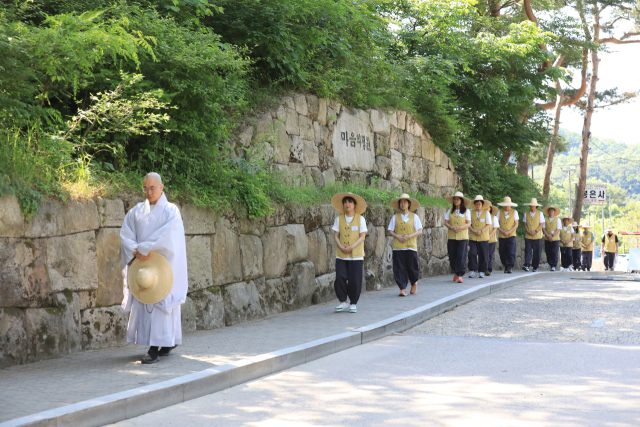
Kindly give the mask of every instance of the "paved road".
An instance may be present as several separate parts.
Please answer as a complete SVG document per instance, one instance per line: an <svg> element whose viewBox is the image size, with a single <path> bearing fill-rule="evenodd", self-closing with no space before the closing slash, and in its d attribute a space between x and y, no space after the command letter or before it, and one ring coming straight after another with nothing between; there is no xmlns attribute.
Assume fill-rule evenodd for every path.
<svg viewBox="0 0 640 427"><path fill-rule="evenodd" d="M88 351L57 359L8 368L0 370L0 422L58 407L159 382L244 358L301 344L374 323L477 285L503 279L508 276L499 273L484 279L468 279L462 284L454 284L450 276L426 279L419 282L418 295L399 298L397 288L363 294L358 305L358 314L332 312L335 303L314 306L301 310L276 315L261 320L212 331L200 331L186 336L184 342L168 359L153 365L140 365L139 360L146 353L147 347L130 345L126 347L96 351Z"/></svg>
<svg viewBox="0 0 640 427"><path fill-rule="evenodd" d="M254 427L333 426L499 426L537 427L640 426L640 351L638 329L640 290L637 282L546 280L520 285L466 304L401 334L350 349L278 374L116 424L122 427L145 426L250 426Z"/></svg>

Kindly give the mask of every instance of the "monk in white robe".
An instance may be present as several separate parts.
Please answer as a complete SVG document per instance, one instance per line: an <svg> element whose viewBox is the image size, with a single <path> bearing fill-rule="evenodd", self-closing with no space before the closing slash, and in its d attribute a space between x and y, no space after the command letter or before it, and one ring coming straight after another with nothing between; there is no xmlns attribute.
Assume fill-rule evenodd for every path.
<svg viewBox="0 0 640 427"><path fill-rule="evenodd" d="M154 172L145 176L143 183L146 201L138 204L127 213L121 231L121 258L124 282L124 298L121 310L130 313L127 335L127 342L150 346L149 353L143 358L142 363L156 363L160 356L167 356L174 347L182 343L181 316L180 304L185 303L188 286L186 250L184 228L180 212L177 206L167 201L160 176ZM162 254L168 261L172 269L174 280L172 288L168 296L156 304L143 304L133 297L127 285L127 277L130 264L135 257L145 261L151 251Z"/></svg>

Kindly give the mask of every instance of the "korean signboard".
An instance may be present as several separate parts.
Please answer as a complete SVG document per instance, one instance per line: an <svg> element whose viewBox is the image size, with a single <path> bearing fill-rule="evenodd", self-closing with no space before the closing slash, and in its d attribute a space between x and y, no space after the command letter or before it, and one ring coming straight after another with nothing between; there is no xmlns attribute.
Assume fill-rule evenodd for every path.
<svg viewBox="0 0 640 427"><path fill-rule="evenodd" d="M583 203L586 204L600 204L606 202L606 186L601 184L587 184L585 189Z"/></svg>

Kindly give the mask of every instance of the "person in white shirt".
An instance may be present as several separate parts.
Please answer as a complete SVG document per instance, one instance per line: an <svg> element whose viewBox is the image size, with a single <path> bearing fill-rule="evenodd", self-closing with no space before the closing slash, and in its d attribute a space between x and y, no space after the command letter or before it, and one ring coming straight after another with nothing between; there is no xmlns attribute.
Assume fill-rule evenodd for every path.
<svg viewBox="0 0 640 427"><path fill-rule="evenodd" d="M457 192L453 195L445 198L452 206L447 212L445 216L445 227L449 228L447 246L450 266L454 273L454 282L462 283L466 267L468 244L468 229L471 225L471 212L468 208L471 203L470 199L464 197L461 192Z"/></svg>
<svg viewBox="0 0 640 427"><path fill-rule="evenodd" d="M559 208L552 206L548 206L543 209L544 216L546 217L543 229L543 233L545 236L544 242L545 252L547 256L547 262L551 268L550 269L551 271L555 271L559 259L560 243L560 231L562 228L562 222L559 216L555 216L559 213Z"/></svg>
<svg viewBox="0 0 640 427"><path fill-rule="evenodd" d="M496 248L497 240L497 236L499 227L498 214L499 210L497 206L491 206L491 214L493 222L493 228L489 238L488 249L487 269L486 276L490 276L493 270L494 258Z"/></svg>
<svg viewBox="0 0 640 427"><path fill-rule="evenodd" d="M364 272L364 242L367 231L366 221L362 215L366 209L367 204L363 198L352 193L339 193L332 197L331 202L335 210L340 214L335 220L333 228L336 245L336 278L334 284L335 291L340 303L334 310L338 312L342 311L357 312L357 304L361 292Z"/></svg>
<svg viewBox="0 0 640 427"><path fill-rule="evenodd" d="M504 197L503 202L497 204L503 207L498 213L499 227L498 231L499 243L499 254L506 273L511 274L516 261L517 248L516 243L516 232L519 222L519 216L517 211L510 209L519 205L512 202L510 197Z"/></svg>
<svg viewBox="0 0 640 427"><path fill-rule="evenodd" d="M420 274L417 252L417 237L422 234L422 225L418 215L411 211L417 210L420 206L419 202L405 193L398 198L391 200L390 206L400 212L392 217L388 227L389 234L394 237L393 244L393 266L394 278L400 290L400 296L406 296L408 283L411 282L411 294L416 294L417 290L417 284Z"/></svg>
<svg viewBox="0 0 640 427"><path fill-rule="evenodd" d="M533 272L537 271L539 267L542 251L542 240L543 234L542 230L545 226L544 213L537 210L537 207L541 207L543 205L538 204L536 198L532 198L530 202L523 205L529 206L530 211L524 214L525 232L525 244L524 263L523 270L528 272L530 267L533 267Z"/></svg>
<svg viewBox="0 0 640 427"><path fill-rule="evenodd" d="M491 207L491 202L483 199L483 196L477 195L473 202L475 209L470 213L471 219L471 226L469 232L468 267L470 271L469 277L474 278L477 272L479 278L483 278L488 270L488 255L490 234L493 228L492 219L490 211Z"/></svg>

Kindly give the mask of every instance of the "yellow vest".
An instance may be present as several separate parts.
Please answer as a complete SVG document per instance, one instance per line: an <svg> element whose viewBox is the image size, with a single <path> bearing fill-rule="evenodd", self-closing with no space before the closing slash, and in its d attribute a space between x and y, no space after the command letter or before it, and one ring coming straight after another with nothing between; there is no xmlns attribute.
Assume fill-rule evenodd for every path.
<svg viewBox="0 0 640 427"><path fill-rule="evenodd" d="M610 253L615 253L616 243L616 234L612 234L609 238L609 234L605 234L604 239L605 239L604 246L604 251Z"/></svg>
<svg viewBox="0 0 640 427"><path fill-rule="evenodd" d="M504 230L508 230L514 227L515 223L515 214L512 209L509 213L509 218L505 218L506 211L502 209L499 212L499 222L500 228ZM499 238L507 238L516 236L516 229L510 234L506 236L499 232Z"/></svg>
<svg viewBox="0 0 640 427"><path fill-rule="evenodd" d="M557 225L558 217L554 217L551 221L550 221L549 217L545 218L546 230L548 234L553 234L557 229ZM560 239L560 233L559 233L554 236L553 237L551 241L559 241Z"/></svg>
<svg viewBox="0 0 640 427"><path fill-rule="evenodd" d="M585 252L589 252L593 251L594 237L593 233L589 231L590 232L585 232L582 237L582 244L586 246L586 250L585 248L581 249Z"/></svg>
<svg viewBox="0 0 640 427"><path fill-rule="evenodd" d="M541 222L541 212L537 209L533 218L531 216L529 211L525 213L526 220L525 227L527 231L535 231L539 226ZM543 235L541 228L533 237L527 233L525 236L526 239L536 239L534 240L542 239Z"/></svg>
<svg viewBox="0 0 640 427"><path fill-rule="evenodd" d="M449 214L449 225L455 227L462 226L466 224L466 212L460 217L455 211L450 209ZM468 240L469 236L468 235L468 228L458 233L454 233L453 230L448 229L448 239L453 240Z"/></svg>
<svg viewBox="0 0 640 427"><path fill-rule="evenodd" d="M340 241L343 246L351 246L358 240L360 233L360 214L355 214L350 224L347 224L345 214L339 216L339 227ZM360 258L364 257L364 242L363 242L355 248L350 254L346 254L337 247L336 250L336 256L343 259L356 258ZM353 226L356 229L352 229Z"/></svg>
<svg viewBox="0 0 640 427"><path fill-rule="evenodd" d="M480 211L480 217L478 218L476 210L471 210L471 227L475 230L479 231L483 229L488 224L486 223L487 211L485 210ZM489 226L491 226L479 236L473 233L469 233L469 240L474 241L479 241L481 242L489 240L489 235L493 227L493 226L490 222Z"/></svg>
<svg viewBox="0 0 640 427"><path fill-rule="evenodd" d="M578 233L574 231L574 238L573 245L573 249L581 249L581 245L582 235L578 229Z"/></svg>
<svg viewBox="0 0 640 427"><path fill-rule="evenodd" d="M496 231L489 239L489 243L496 243L498 238L497 236L499 232L498 232L496 227ZM493 230L493 224L492 224L492 228L489 230ZM492 221L493 223L493 215L492 217Z"/></svg>
<svg viewBox="0 0 640 427"><path fill-rule="evenodd" d="M416 232L414 222L415 213L409 211L409 220L405 223L402 218L400 213L395 215L395 226L394 233L401 235L410 235ZM417 250L417 237L413 237L404 243L401 243L398 239L394 237L393 244L393 249L412 249Z"/></svg>
<svg viewBox="0 0 640 427"><path fill-rule="evenodd" d="M566 230L564 226L563 226L560 231L559 236L560 243L560 247L571 247L573 243L569 243L569 244L565 246L562 242L563 241L571 240L571 235L573 231L572 227L570 225L566 227Z"/></svg>

